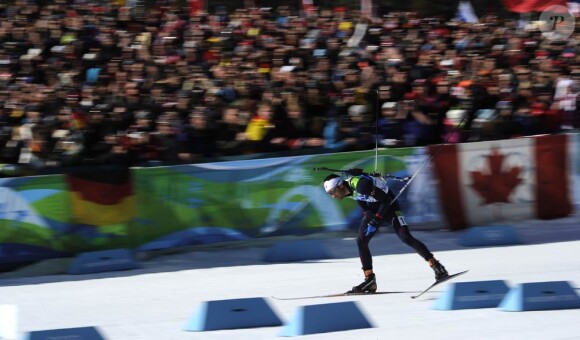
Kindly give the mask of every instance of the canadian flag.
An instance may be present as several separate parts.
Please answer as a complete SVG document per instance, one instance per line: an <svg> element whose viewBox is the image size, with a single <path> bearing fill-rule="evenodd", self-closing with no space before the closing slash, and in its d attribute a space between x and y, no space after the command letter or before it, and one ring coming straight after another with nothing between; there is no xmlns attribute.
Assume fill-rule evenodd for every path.
<svg viewBox="0 0 580 340"><path fill-rule="evenodd" d="M503 0L504 5L509 11L519 13L540 12L546 9L551 6L557 5L567 7L567 0Z"/></svg>
<svg viewBox="0 0 580 340"><path fill-rule="evenodd" d="M522 219L549 219L567 216L572 212L571 191L571 157L568 150L571 142L568 135L551 135L498 141L432 146L428 148L433 158L434 171L439 183L438 189L443 213L451 229L456 230L492 222Z"/></svg>

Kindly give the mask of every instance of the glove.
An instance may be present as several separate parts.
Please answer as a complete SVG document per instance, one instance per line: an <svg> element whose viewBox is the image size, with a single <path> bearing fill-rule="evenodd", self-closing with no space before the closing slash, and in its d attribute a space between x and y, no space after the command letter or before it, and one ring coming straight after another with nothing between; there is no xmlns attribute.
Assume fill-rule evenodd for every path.
<svg viewBox="0 0 580 340"><path fill-rule="evenodd" d="M367 226L367 228L365 230L365 234L364 236L366 237L375 232L376 232L377 228L373 226L373 225L369 223Z"/></svg>
<svg viewBox="0 0 580 340"><path fill-rule="evenodd" d="M374 219L372 219L367 225L367 229L366 227L364 236L366 237L370 235L378 230L379 223Z"/></svg>

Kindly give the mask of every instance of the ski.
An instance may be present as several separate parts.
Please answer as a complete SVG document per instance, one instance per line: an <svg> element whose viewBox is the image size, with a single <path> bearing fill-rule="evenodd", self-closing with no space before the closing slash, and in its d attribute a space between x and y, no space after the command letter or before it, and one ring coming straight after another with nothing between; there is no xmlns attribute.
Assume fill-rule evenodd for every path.
<svg viewBox="0 0 580 340"><path fill-rule="evenodd" d="M419 297L433 288L438 285L449 280L466 273L470 270L466 270L461 272L450 275L444 278L437 281L417 295L410 297L413 299L415 299Z"/></svg>
<svg viewBox="0 0 580 340"><path fill-rule="evenodd" d="M284 298L276 297L272 296L273 299L280 300L294 300L305 299L328 298L336 297L359 296L363 296L376 295L387 294L406 293L404 292L392 292L382 291L384 292L364 293L339 293L335 294L319 295L312 296L294 297Z"/></svg>

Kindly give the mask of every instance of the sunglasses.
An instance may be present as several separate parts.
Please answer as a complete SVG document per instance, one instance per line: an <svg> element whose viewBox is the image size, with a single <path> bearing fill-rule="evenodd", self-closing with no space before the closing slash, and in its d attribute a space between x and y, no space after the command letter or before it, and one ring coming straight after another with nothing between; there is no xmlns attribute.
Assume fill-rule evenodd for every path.
<svg viewBox="0 0 580 340"><path fill-rule="evenodd" d="M328 195L332 196L337 193L337 190L338 192L340 186L337 186L333 188L327 192L328 194Z"/></svg>

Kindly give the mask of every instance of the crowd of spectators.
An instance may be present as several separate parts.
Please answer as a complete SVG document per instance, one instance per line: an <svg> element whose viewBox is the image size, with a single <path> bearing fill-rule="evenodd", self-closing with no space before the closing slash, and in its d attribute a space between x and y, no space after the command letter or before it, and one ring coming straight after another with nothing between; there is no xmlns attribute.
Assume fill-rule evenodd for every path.
<svg viewBox="0 0 580 340"><path fill-rule="evenodd" d="M230 156L295 150L342 151L407 146L512 138L526 135L563 132L580 128L578 97L580 81L579 33L561 41L545 36L534 22L521 28L516 21L506 21L490 15L473 24L447 18L421 18L412 13L392 13L376 18L360 17L359 13L341 8L323 9L302 15L284 7L241 9L231 13L188 13L188 9L169 4L152 8L117 6L111 2L54 0L42 6L19 0L12 5L0 5L0 163L25 165L35 169L103 164L137 165L190 163Z"/></svg>

